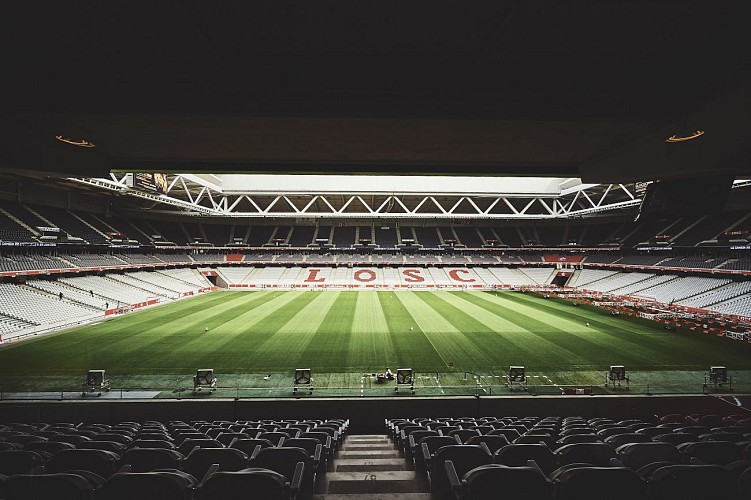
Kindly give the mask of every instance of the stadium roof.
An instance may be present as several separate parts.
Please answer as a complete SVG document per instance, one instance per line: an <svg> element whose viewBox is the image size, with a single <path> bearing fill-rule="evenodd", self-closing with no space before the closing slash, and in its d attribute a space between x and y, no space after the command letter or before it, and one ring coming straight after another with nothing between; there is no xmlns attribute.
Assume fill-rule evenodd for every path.
<svg viewBox="0 0 751 500"><path fill-rule="evenodd" d="M395 173L544 176L582 179L588 183L614 183L722 173L741 175L751 170L751 123L748 119L751 43L747 27L751 6L747 0L707 1L532 0L372 2L205 2L189 1L115 4L98 2L14 3L0 22L0 43L10 52L4 60L5 101L0 119L0 171L104 178L112 171L304 173ZM707 132L695 140L666 144L668 136L687 137L699 130Z"/></svg>

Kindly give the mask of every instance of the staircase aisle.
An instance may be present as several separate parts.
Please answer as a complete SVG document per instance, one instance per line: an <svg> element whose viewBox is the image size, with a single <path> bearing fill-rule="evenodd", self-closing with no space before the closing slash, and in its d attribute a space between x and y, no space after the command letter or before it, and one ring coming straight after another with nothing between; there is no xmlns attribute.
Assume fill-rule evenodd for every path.
<svg viewBox="0 0 751 500"><path fill-rule="evenodd" d="M405 459L403 454L387 435L352 435L347 437L335 456L332 467L317 487L317 493L313 500L430 500L429 487L425 478L417 475L412 464Z"/></svg>

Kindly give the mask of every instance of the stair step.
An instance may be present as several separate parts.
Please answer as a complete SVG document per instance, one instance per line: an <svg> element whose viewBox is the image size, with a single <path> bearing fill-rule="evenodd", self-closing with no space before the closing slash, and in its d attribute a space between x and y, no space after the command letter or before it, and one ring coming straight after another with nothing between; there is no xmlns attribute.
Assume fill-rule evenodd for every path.
<svg viewBox="0 0 751 500"><path fill-rule="evenodd" d="M390 436L385 435L352 435L347 437L347 441L364 441L368 442L373 441L388 441Z"/></svg>
<svg viewBox="0 0 751 500"><path fill-rule="evenodd" d="M378 494L354 494L350 495L346 494L339 494L315 495L312 500L430 500L431 496L430 493L382 493Z"/></svg>
<svg viewBox="0 0 751 500"><path fill-rule="evenodd" d="M361 444L346 444L341 447L342 451L352 451L375 450L396 450L393 444Z"/></svg>
<svg viewBox="0 0 751 500"><path fill-rule="evenodd" d="M421 485L414 471L380 471L371 473L361 472L334 472L327 475L328 487L326 491L330 494L369 494L392 493L420 493Z"/></svg>
<svg viewBox="0 0 751 500"><path fill-rule="evenodd" d="M398 471L409 470L406 461L400 458L394 459L344 459L338 458L335 462L335 466L336 472L380 471Z"/></svg>
<svg viewBox="0 0 751 500"><path fill-rule="evenodd" d="M400 451L392 449L393 450L378 450L370 452L364 450L358 451L346 451L346 450L338 452L337 459L378 459L401 458Z"/></svg>

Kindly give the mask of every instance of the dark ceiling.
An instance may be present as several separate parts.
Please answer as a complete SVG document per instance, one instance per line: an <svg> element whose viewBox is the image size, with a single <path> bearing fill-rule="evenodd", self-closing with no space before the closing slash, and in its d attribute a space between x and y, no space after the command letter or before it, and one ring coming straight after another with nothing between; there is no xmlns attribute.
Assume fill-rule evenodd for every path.
<svg viewBox="0 0 751 500"><path fill-rule="evenodd" d="M4 83L0 146L0 171L100 176L112 169L127 170L242 172L387 172L578 176L591 183L726 173L751 174L751 78L750 2L589 0L335 2L265 1L209 2L197 1L20 3L0 20ZM666 136L687 134L701 128L707 134L694 141L666 145ZM55 135L95 142L96 148L79 148L55 140Z"/></svg>

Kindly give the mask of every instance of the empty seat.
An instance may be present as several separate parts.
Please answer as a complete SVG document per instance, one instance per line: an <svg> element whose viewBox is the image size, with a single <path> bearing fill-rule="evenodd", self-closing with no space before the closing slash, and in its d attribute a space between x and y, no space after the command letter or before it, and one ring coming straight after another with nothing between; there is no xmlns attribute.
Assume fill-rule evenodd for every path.
<svg viewBox="0 0 751 500"><path fill-rule="evenodd" d="M735 498L736 484L730 472L717 465L688 465L684 464L660 467L652 472L648 479L650 492L649 496L650 500L685 500L730 499Z"/></svg>
<svg viewBox="0 0 751 500"><path fill-rule="evenodd" d="M127 450L127 446L121 443L113 441L95 441L85 441L76 446L76 448L81 449L96 449L110 451L116 453L120 455Z"/></svg>
<svg viewBox="0 0 751 500"><path fill-rule="evenodd" d="M559 465L564 465L572 463L587 463L595 466L606 467L610 465L610 459L617 457L613 448L607 444L603 443L576 443L564 445L555 452Z"/></svg>
<svg viewBox="0 0 751 500"><path fill-rule="evenodd" d="M499 449L504 446L508 445L509 443L506 437L501 435L482 435L472 437L468 440L467 440L466 444L475 444L484 443L487 447L489 451L493 454Z"/></svg>
<svg viewBox="0 0 751 500"><path fill-rule="evenodd" d="M644 498L646 490L646 484L632 469L624 467L572 467L559 474L556 480L556 500L599 500L607 498L609 500L631 500Z"/></svg>
<svg viewBox="0 0 751 500"><path fill-rule="evenodd" d="M621 446L616 450L619 460L626 466L636 470L650 463L658 462L681 463L682 459L681 455L676 447L670 443L658 442L647 442L645 443L631 443Z"/></svg>
<svg viewBox="0 0 751 500"><path fill-rule="evenodd" d="M448 498L451 494L451 487L445 465L445 461L450 460L458 477L462 477L471 470L491 463L492 457L486 446L480 445L460 445L459 444L440 447L431 458L428 464L428 476L431 492L441 498Z"/></svg>
<svg viewBox="0 0 751 500"><path fill-rule="evenodd" d="M551 496L551 487L550 483L540 469L535 466L512 467L496 464L491 464L480 466L469 471L459 480L458 476L452 461L446 461L445 466L452 489L455 493L459 492L461 498L469 500L496 500L500 498L534 500L549 500Z"/></svg>
<svg viewBox="0 0 751 500"><path fill-rule="evenodd" d="M547 475L555 468L556 462L556 458L553 452L544 444L538 443L522 444L512 443L497 450L494 455L493 463L509 466L526 466L529 460L534 460L539 468Z"/></svg>
<svg viewBox="0 0 751 500"><path fill-rule="evenodd" d="M262 448L269 448L275 446L271 441L263 439L239 439L231 443L230 447L236 449L240 450L244 452L249 456L253 453L257 446L259 446Z"/></svg>
<svg viewBox="0 0 751 500"><path fill-rule="evenodd" d="M3 499L8 500L89 500L93 498L94 490L86 479L78 475L63 473L36 475L21 474L15 475L7 479Z"/></svg>
<svg viewBox="0 0 751 500"><path fill-rule="evenodd" d="M238 449L228 448L194 448L182 463L182 469L193 476L198 479L202 478L208 471L212 464L218 464L221 471L237 471L248 467L248 455Z"/></svg>
<svg viewBox="0 0 751 500"><path fill-rule="evenodd" d="M246 433L238 432L226 432L226 430L218 434L215 439L227 447L231 444L233 440L238 439L249 439L252 437Z"/></svg>
<svg viewBox="0 0 751 500"><path fill-rule="evenodd" d="M4 450L0 452L0 474L9 476L16 474L27 474L32 472L37 468L43 465L44 461L41 455L37 452L26 450Z"/></svg>
<svg viewBox="0 0 751 500"><path fill-rule="evenodd" d="M186 456L195 448L220 448L225 446L218 441L213 439L203 438L198 439L188 438L183 441L178 447L177 451Z"/></svg>
<svg viewBox="0 0 751 500"><path fill-rule="evenodd" d="M268 469L260 468L250 468L235 472L217 472L210 475L196 490L196 500L246 500L250 498L257 498L267 500L288 500L296 497L304 472L304 464L298 464L291 480L284 475Z"/></svg>
<svg viewBox="0 0 751 500"><path fill-rule="evenodd" d="M32 451L41 451L49 453L53 455L58 452L64 449L73 449L75 448L72 444L63 442L53 441L38 441L36 442L28 443L24 449Z"/></svg>
<svg viewBox="0 0 751 500"><path fill-rule="evenodd" d="M275 471L285 476L290 484L294 478L299 463L303 464L303 474L300 484L300 492L303 498L309 498L313 492L315 480L315 470L313 466L313 460L304 449L287 447L281 448L272 447L268 448L258 449L251 457L251 466L258 468L263 468Z"/></svg>
<svg viewBox="0 0 751 500"><path fill-rule="evenodd" d="M166 440L144 439L137 439L130 444L130 448L151 448L176 449L175 445L172 441Z"/></svg>
<svg viewBox="0 0 751 500"><path fill-rule="evenodd" d="M46 464L46 470L53 473L70 471L75 470L82 470L92 472L106 479L115 472L119 457L116 453L103 450L75 449L67 449L59 452L52 457Z"/></svg>
<svg viewBox="0 0 751 500"><path fill-rule="evenodd" d="M145 499L174 500L191 500L193 489L196 485L196 480L190 475L176 471L160 471L156 472L134 473L118 473L109 478L97 492L97 500L122 500Z"/></svg>
<svg viewBox="0 0 751 500"><path fill-rule="evenodd" d="M731 442L723 441L704 441L700 442L686 443L677 446L678 450L686 456L695 458L706 464L725 465L743 458L741 449Z"/></svg>
<svg viewBox="0 0 751 500"><path fill-rule="evenodd" d="M428 463L437 450L444 446L459 444L456 438L448 436L427 436L418 443L419 451L415 456L415 466L417 470L426 470Z"/></svg>
<svg viewBox="0 0 751 500"><path fill-rule="evenodd" d="M149 472L161 469L180 469L184 456L175 450L160 448L131 448L124 453L120 460L120 465L130 465L132 472Z"/></svg>
<svg viewBox="0 0 751 500"><path fill-rule="evenodd" d="M605 440L605 442L615 449L622 445L630 443L639 443L650 442L652 441L650 437L643 434L633 433L626 433L609 436Z"/></svg>

